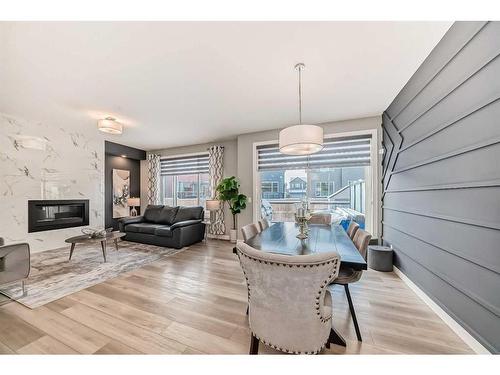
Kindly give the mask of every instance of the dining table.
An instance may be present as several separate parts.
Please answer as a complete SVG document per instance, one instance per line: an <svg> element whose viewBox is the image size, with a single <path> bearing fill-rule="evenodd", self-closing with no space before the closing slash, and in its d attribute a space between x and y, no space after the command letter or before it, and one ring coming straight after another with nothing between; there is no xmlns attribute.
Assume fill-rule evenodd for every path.
<svg viewBox="0 0 500 375"><path fill-rule="evenodd" d="M336 251L340 256L341 263L339 268L350 268L360 271L367 269L367 263L358 250L342 226L337 224L326 225L322 224L308 224L308 237L305 239L296 238L299 232L299 225L294 222L275 222L267 228L244 242L254 248L262 251L286 255L304 255L316 253ZM336 329L332 325L331 343L343 346L347 346L345 340ZM235 248L232 252L236 252Z"/></svg>

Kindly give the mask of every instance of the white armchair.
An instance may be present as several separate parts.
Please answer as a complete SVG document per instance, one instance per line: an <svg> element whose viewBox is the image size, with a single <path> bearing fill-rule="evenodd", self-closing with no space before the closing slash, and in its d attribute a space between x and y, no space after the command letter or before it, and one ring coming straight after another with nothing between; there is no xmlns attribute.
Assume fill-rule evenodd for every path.
<svg viewBox="0 0 500 375"><path fill-rule="evenodd" d="M4 245L4 240L0 236L0 286L21 281L22 283L23 295L26 293L24 280L28 278L30 270L30 251L29 244L25 243L14 244L8 245Z"/></svg>
<svg viewBox="0 0 500 375"><path fill-rule="evenodd" d="M249 314L249 324L252 335L250 349L250 354L257 354L259 341L271 347L288 353L305 354L316 354L329 344L329 339L332 329L331 306L325 306L325 297L328 292L327 287L338 275L340 263L340 256L335 252L321 253L306 255L290 256L259 251L242 242L237 244L237 253L246 279L248 290Z"/></svg>

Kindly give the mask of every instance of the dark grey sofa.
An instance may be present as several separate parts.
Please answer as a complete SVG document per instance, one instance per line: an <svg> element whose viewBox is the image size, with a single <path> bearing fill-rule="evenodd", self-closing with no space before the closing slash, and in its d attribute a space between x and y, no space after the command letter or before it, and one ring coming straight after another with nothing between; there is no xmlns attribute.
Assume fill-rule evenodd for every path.
<svg viewBox="0 0 500 375"><path fill-rule="evenodd" d="M124 240L167 247L180 248L202 241L204 237L205 229L205 224L201 222L203 221L204 211L203 207L196 206L190 207L174 207L159 205L148 205L143 216L129 217L123 218L119 220L119 231L126 233Z"/></svg>

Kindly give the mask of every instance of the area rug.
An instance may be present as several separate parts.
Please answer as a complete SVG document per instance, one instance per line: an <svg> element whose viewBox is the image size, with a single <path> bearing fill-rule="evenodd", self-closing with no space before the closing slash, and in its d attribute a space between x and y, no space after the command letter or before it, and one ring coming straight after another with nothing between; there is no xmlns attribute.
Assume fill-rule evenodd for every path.
<svg viewBox="0 0 500 375"><path fill-rule="evenodd" d="M56 300L68 295L115 277L123 273L128 272L165 257L173 255L185 249L173 249L124 241L120 241L118 251L110 243L107 248L107 262L104 263L100 244L77 244L71 260L69 262L69 247L62 248L31 254L31 272L26 284L27 293L23 297L21 283L14 284L2 288L0 292L20 303L32 309Z"/></svg>

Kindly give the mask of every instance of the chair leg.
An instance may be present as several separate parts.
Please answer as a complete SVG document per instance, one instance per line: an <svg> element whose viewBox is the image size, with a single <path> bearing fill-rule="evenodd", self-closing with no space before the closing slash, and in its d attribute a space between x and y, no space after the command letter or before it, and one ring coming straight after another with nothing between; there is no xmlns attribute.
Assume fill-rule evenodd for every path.
<svg viewBox="0 0 500 375"><path fill-rule="evenodd" d="M252 334L251 337L250 349L249 353L250 355L254 355L258 354L259 343L259 339Z"/></svg>
<svg viewBox="0 0 500 375"><path fill-rule="evenodd" d="M357 320L354 307L352 301L350 293L348 286L348 283L344 285L346 295L348 300L350 312L353 320L358 341L362 342L362 339Z"/></svg>
<svg viewBox="0 0 500 375"><path fill-rule="evenodd" d="M330 348L330 344L340 345L341 346L346 347L346 343L344 338L337 332L333 326L332 327L330 331L330 334L328 339L327 348Z"/></svg>

